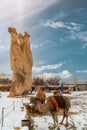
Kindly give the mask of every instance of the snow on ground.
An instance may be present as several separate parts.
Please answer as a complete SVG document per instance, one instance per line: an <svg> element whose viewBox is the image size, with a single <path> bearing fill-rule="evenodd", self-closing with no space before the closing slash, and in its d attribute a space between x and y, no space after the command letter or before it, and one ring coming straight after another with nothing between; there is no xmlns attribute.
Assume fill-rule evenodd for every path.
<svg viewBox="0 0 87 130"><path fill-rule="evenodd" d="M20 127L21 130L28 130L28 127L22 127L21 124L21 120L26 119L25 116L25 110L26 109L22 110L23 106L23 103L29 103L29 97L16 97L14 98L8 97L9 93L7 92L1 92L0 103L0 130L15 130L15 127ZM60 130L87 130L87 91L81 91L77 92L73 92L70 94L63 94L66 96L70 99L71 103L71 105L69 117L69 125L70 126L66 127L63 125L58 125L60 126ZM42 116L32 117L32 120L34 120L34 130L52 130L51 127L53 125L53 121L51 116L49 115L45 116ZM62 117L60 114L58 117L59 122L61 121ZM52 95L52 93L46 93L47 96ZM33 95L29 95L32 96L36 95L35 94L34 92ZM56 130L55 128L54 130ZM65 125L65 122L64 123Z"/></svg>

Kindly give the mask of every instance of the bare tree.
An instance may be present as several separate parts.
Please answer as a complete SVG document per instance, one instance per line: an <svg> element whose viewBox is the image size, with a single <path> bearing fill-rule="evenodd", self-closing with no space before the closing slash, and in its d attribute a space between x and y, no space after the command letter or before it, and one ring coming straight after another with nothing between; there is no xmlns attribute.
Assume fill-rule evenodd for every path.
<svg viewBox="0 0 87 130"><path fill-rule="evenodd" d="M47 83L50 85L59 85L60 79L59 77L53 77L55 78L51 78L47 79Z"/></svg>

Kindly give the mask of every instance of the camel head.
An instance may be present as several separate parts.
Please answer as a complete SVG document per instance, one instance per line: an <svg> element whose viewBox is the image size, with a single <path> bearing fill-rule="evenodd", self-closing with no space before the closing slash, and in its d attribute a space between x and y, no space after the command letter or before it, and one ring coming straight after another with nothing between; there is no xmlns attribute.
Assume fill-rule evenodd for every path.
<svg viewBox="0 0 87 130"><path fill-rule="evenodd" d="M27 111L32 111L32 108L29 104L23 103L23 105Z"/></svg>
<svg viewBox="0 0 87 130"><path fill-rule="evenodd" d="M36 112L40 112L38 108L40 108L41 104L42 105L40 100L39 100L35 97L31 97L30 100L30 104L32 104L34 109Z"/></svg>

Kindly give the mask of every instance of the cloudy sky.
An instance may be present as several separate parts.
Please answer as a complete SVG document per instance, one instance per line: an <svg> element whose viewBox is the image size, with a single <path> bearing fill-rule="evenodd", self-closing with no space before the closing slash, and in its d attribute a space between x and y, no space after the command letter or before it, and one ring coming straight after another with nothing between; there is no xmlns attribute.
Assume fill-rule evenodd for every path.
<svg viewBox="0 0 87 130"><path fill-rule="evenodd" d="M37 75L52 76L60 76L62 80L69 80L73 79L74 80L75 78L85 80L87 81L87 1L85 0L74 0L76 1L70 0L0 0L0 73L11 73L10 64L9 54L10 46L10 36L7 30L9 26L14 27L16 28L18 33L24 33L24 31L28 31L31 35L30 39L31 45L31 49L33 56L34 65L33 66L33 75Z"/></svg>

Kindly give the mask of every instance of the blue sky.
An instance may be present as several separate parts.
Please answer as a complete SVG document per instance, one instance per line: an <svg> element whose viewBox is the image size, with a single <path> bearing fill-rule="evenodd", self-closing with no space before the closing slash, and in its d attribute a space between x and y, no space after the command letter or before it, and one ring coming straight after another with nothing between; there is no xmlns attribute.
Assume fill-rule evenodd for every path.
<svg viewBox="0 0 87 130"><path fill-rule="evenodd" d="M10 42L10 36L7 30L9 26L14 27L16 28L18 33L24 33L24 31L28 31L30 33L31 37L30 36L31 49L33 56L34 65L33 66L33 75L38 75L46 77L56 76L60 76L62 80L73 80L76 78L80 80L86 80L87 82L87 1L85 0L74 0L76 1L70 0L25 0L13 0L1 0L0 3L0 73L4 72L5 73L11 73L10 64L9 54Z"/></svg>

